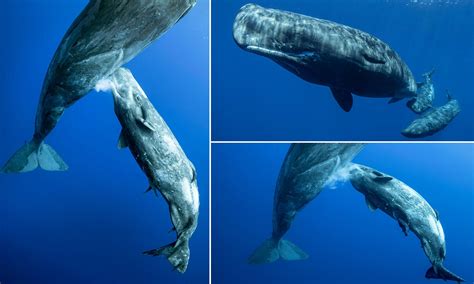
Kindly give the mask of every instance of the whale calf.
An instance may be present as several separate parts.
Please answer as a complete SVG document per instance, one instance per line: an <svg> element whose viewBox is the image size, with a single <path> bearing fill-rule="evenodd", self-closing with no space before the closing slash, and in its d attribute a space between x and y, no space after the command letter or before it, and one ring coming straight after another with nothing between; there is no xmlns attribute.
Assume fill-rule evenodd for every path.
<svg viewBox="0 0 474 284"><path fill-rule="evenodd" d="M404 136L411 138L421 138L429 136L434 134L445 128L459 113L461 110L459 103L448 94L448 102L444 105L440 107L432 109L420 117L411 122L410 125L401 132Z"/></svg>
<svg viewBox="0 0 474 284"><path fill-rule="evenodd" d="M417 93L416 97L412 98L407 102L407 106L414 112L418 114L423 112L431 108L435 97L435 91L434 86L432 81L432 77L434 72L434 68L433 70L422 75L425 81L417 84Z"/></svg>
<svg viewBox="0 0 474 284"><path fill-rule="evenodd" d="M260 247L255 250L248 260L252 264L257 264L273 262L281 258L288 260L293 260L306 259L308 255L291 242L283 239L283 237L290 228L292 222L298 212L307 204L312 200L317 197L333 174L348 164L363 148L363 144L350 144L324 143L316 144L292 144L286 156L281 168L278 179L275 192L273 208L273 229L271 238L265 241Z"/></svg>
<svg viewBox="0 0 474 284"><path fill-rule="evenodd" d="M432 267L427 270L425 277L462 282L465 280L446 269L443 264L446 255L445 238L444 232L439 219L439 215L421 195L404 183L395 178L363 165L354 164L351 168L350 177L350 181L354 188L365 196L366 203L371 210L375 210L378 208L398 222L406 236L410 230L420 239L422 247L426 255L432 264Z"/></svg>
<svg viewBox="0 0 474 284"><path fill-rule="evenodd" d="M82 12L75 20L63 38L53 57L44 80L39 103L37 109L35 128L33 138L13 155L1 170L6 173L31 171L39 166L45 170L58 171L67 170L67 166L58 154L49 146L43 142L47 135L52 131L65 110L93 89L99 80L109 77L121 66L131 60L153 41L170 28L194 6L196 0L153 0L139 1L117 0L91 0Z"/></svg>
<svg viewBox="0 0 474 284"><path fill-rule="evenodd" d="M165 255L176 270L182 273L186 271L190 255L189 240L197 227L199 207L199 198L195 168L186 156L170 129L155 109L129 70L124 68L119 68L110 78L114 100L115 112L122 127L119 142L119 148L128 147L140 167L147 177L150 185L148 190L159 191L168 204L172 223L177 235L177 241L161 248L148 251L144 253L152 256Z"/></svg>
<svg viewBox="0 0 474 284"><path fill-rule="evenodd" d="M241 8L234 21L233 30L234 39L238 46L247 51L270 58L289 71L306 81L330 87L332 94L343 110L350 111L353 103L352 94L365 97L386 98L392 98L391 102L416 96L417 87L412 72L396 52L388 45L379 39L365 32L338 23L280 10L264 8L254 4L247 4Z"/></svg>

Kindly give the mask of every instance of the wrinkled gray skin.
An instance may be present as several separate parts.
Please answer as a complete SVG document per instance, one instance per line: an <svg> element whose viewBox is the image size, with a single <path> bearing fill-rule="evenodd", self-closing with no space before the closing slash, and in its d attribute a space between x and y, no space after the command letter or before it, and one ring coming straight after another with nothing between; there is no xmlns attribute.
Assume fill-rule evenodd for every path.
<svg viewBox="0 0 474 284"><path fill-rule="evenodd" d="M457 100L453 99L448 95L448 102L444 105L440 107L433 109L425 114L421 117L414 120L407 128L402 131L402 135L411 138L421 138L433 135L443 129L458 115L461 110L460 106Z"/></svg>
<svg viewBox="0 0 474 284"><path fill-rule="evenodd" d="M418 114L423 112L431 108L435 97L435 91L434 86L432 81L432 77L434 70L430 71L430 72L423 74L424 82L418 84L418 89L417 96L411 99L407 102L407 106L414 112Z"/></svg>
<svg viewBox="0 0 474 284"><path fill-rule="evenodd" d="M189 247L189 241L196 228L198 220L199 200L196 177L196 172L193 165L188 159L171 131L151 103L128 69L120 68L110 78L114 98L115 112L123 128L119 140L119 148L128 147L142 170L147 177L150 185L149 190L159 191L168 203L172 222L177 235L176 242L162 248L144 252L150 255L165 255L173 266L182 274L186 270L190 254Z"/></svg>
<svg viewBox="0 0 474 284"><path fill-rule="evenodd" d="M118 68L132 59L151 43L171 27L185 14L192 8L196 0L144 0L140 1L120 0L91 0L82 12L73 23L63 38L51 62L45 78L37 111L34 139L37 143L41 143L56 125L65 109L87 94L96 84L101 79L106 78L115 72Z"/></svg>
<svg viewBox="0 0 474 284"><path fill-rule="evenodd" d="M314 143L316 144L292 144L287 154L280 171L275 192L273 208L273 229L272 236L274 240L280 240L289 229L298 211L319 195L329 179L337 170L346 166L363 148L363 144Z"/></svg>
<svg viewBox="0 0 474 284"><path fill-rule="evenodd" d="M460 282L464 280L446 269L442 264L446 256L445 237L443 229L439 220L439 215L428 203L425 199L414 190L404 183L397 179L363 165L352 164L350 174L350 181L355 189L364 195L368 206L372 210L379 209L397 221L406 236L409 230L413 232L420 240L423 249L433 266L427 272L425 276L428 278L433 278L456 281Z"/></svg>
<svg viewBox="0 0 474 284"><path fill-rule="evenodd" d="M416 95L417 87L411 71L397 53L386 44L372 35L350 27L329 21L280 10L268 9L252 4L247 4L241 8L235 19L233 27L233 35L236 42L242 49L268 57L297 76L309 82L330 87L335 98L345 111L351 110L353 100L351 93L359 96L379 98L391 97L393 102L406 97L412 97Z"/></svg>

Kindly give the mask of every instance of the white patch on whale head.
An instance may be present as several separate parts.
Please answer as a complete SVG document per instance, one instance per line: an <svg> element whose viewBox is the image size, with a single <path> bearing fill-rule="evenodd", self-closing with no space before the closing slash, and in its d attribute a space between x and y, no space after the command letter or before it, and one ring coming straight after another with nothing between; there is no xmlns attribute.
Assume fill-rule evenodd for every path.
<svg viewBox="0 0 474 284"><path fill-rule="evenodd" d="M94 88L96 92L107 92L113 89L113 83L108 79L100 79L96 84Z"/></svg>

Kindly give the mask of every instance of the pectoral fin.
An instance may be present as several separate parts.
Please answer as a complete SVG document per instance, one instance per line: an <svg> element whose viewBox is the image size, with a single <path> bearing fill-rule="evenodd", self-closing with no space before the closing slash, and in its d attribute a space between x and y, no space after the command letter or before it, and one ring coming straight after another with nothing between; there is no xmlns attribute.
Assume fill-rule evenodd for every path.
<svg viewBox="0 0 474 284"><path fill-rule="evenodd" d="M367 207L373 212L374 211L378 208L366 197L365 199Z"/></svg>
<svg viewBox="0 0 474 284"><path fill-rule="evenodd" d="M151 131L156 131L156 129L153 124L148 121L147 119L149 116L146 108L142 106L141 109L141 117L137 118L137 119L140 123L140 124L146 128Z"/></svg>
<svg viewBox="0 0 474 284"><path fill-rule="evenodd" d="M127 140L124 134L124 130L122 128L118 141L118 146L117 144L118 149L120 149L127 148L129 145Z"/></svg>
<svg viewBox="0 0 474 284"><path fill-rule="evenodd" d="M345 112L349 112L351 110L353 103L353 98L351 92L348 91L343 89L336 88L330 87L331 91L334 97L339 105Z"/></svg>
<svg viewBox="0 0 474 284"><path fill-rule="evenodd" d="M146 193L147 193L151 191L154 191L152 192L156 195L154 196L158 196L157 189L151 185L149 185L149 186L145 192Z"/></svg>
<svg viewBox="0 0 474 284"><path fill-rule="evenodd" d="M400 227L405 235L406 236L408 236L408 228L407 224L403 223L405 222L399 221L398 222L398 223Z"/></svg>
<svg viewBox="0 0 474 284"><path fill-rule="evenodd" d="M137 120L139 123L139 124L143 126L147 129L151 131L156 131L156 128L148 121L144 118L137 118Z"/></svg>

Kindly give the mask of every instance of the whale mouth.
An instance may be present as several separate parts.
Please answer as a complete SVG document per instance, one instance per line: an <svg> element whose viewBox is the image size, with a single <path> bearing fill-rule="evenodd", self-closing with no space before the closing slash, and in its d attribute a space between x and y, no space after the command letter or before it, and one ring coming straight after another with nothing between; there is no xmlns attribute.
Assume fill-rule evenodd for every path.
<svg viewBox="0 0 474 284"><path fill-rule="evenodd" d="M271 58L280 61L293 62L297 63L302 64L306 63L310 61L315 62L321 59L320 55L318 53L311 51L307 51L287 52L266 48L253 45L249 45L247 46L243 46L244 49L253 53Z"/></svg>
<svg viewBox="0 0 474 284"><path fill-rule="evenodd" d="M274 50L266 48L253 45L248 45L243 48L247 50L257 54L269 57L283 59L287 59L291 61L296 61L297 57L289 55L281 51Z"/></svg>

